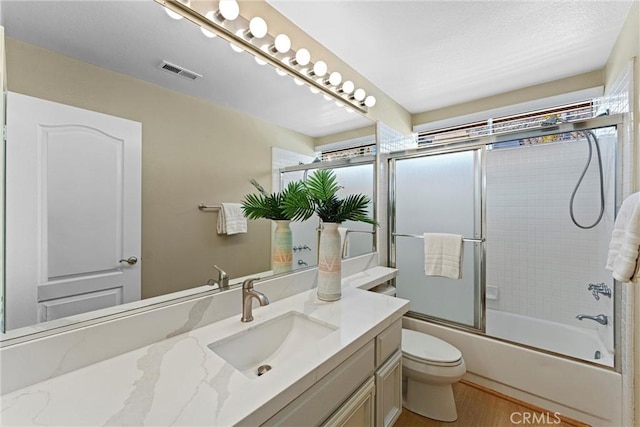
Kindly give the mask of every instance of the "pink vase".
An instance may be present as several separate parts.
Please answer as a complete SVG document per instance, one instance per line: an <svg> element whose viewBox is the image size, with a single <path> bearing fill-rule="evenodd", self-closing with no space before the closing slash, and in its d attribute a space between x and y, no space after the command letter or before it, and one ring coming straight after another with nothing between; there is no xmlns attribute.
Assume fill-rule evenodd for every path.
<svg viewBox="0 0 640 427"><path fill-rule="evenodd" d="M317 295L318 299L325 301L334 301L341 298L341 282L342 278L341 269L341 240L337 223L323 223L323 228L320 237L318 268L318 280Z"/></svg>

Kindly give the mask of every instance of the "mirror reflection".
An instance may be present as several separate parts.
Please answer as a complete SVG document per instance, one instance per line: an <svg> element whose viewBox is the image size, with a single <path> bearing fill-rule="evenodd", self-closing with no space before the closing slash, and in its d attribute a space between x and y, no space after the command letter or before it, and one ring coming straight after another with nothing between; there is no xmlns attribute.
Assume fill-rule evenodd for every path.
<svg viewBox="0 0 640 427"><path fill-rule="evenodd" d="M161 6L151 0L138 2L46 1L4 3L8 88L7 188L5 330L13 330L37 324L40 330L74 315L68 322L87 319L75 315L128 303L131 307L213 288L224 278L214 265L225 271L231 285L245 276L271 272L271 220L247 221L246 233L218 234L219 210L198 210L198 204L240 203L244 195L255 191L250 178L279 190L281 169L315 159L314 138L373 125L369 120L347 111L276 74L271 67L260 67L249 54L233 52L225 41L205 37L194 23L170 20ZM310 236L294 231L294 269L316 265L316 218L300 225L311 230ZM358 165L371 171L339 179L345 189L373 195L373 165ZM364 224L356 224L350 242L349 257L372 251L372 238ZM200 76L193 80L160 69L163 63L178 65Z"/></svg>

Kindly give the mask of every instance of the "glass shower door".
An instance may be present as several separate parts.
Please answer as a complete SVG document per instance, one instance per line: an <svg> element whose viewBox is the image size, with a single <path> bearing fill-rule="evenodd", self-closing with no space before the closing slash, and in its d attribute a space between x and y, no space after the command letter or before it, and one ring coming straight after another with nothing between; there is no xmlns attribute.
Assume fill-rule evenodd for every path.
<svg viewBox="0 0 640 427"><path fill-rule="evenodd" d="M391 262L400 272L396 280L397 296L411 301L411 310L415 315L436 318L478 329L482 328L481 316L482 310L480 284L481 280L482 242L463 241L462 279L453 279L435 276L426 276L424 269L424 246L423 233L446 233L459 234L468 239L481 239L481 187L480 150L465 151L391 159L391 180L390 187L394 193L395 204L392 208ZM404 233L413 236L399 236Z"/></svg>

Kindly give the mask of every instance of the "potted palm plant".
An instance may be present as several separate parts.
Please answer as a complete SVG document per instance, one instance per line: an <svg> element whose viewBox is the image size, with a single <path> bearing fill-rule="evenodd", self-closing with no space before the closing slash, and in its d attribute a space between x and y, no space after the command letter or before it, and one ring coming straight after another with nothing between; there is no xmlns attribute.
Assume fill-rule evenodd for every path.
<svg viewBox="0 0 640 427"><path fill-rule="evenodd" d="M273 236L272 249L272 269L274 274L292 271L292 265L293 256L292 247L292 236L290 227L290 223L293 218L284 208L286 200L305 191L301 182L291 182L281 192L269 193L253 178L250 183L258 190L258 194L247 194L242 202L242 209L246 218L254 220L264 218L269 219L274 221L276 225Z"/></svg>
<svg viewBox="0 0 640 427"><path fill-rule="evenodd" d="M295 193L283 201L284 209L293 220L306 220L316 213L322 222L322 228L319 248L318 271L318 284L317 295L319 299L326 301L333 301L341 298L341 242L338 227L341 223L348 220L362 222L377 225L376 221L367 216L367 208L371 201L368 196L361 194L353 194L341 199L336 194L342 188L338 183L334 172L329 169L318 169L302 184L305 191Z"/></svg>

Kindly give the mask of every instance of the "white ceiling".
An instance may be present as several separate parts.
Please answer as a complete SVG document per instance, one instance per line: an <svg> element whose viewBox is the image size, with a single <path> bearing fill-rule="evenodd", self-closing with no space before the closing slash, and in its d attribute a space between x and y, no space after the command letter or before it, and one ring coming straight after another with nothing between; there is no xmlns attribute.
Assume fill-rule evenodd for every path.
<svg viewBox="0 0 640 427"><path fill-rule="evenodd" d="M538 1L441 1L267 0L277 9L412 113L422 112L602 68L606 61L631 5L631 1L542 0ZM306 87L293 84L290 78L277 76L269 66L259 67L247 53L234 53L224 41L203 37L197 26L189 22L171 20L154 0L102 1L72 1L60 0L34 1L0 0L6 35L94 64L215 103L312 136L320 136L371 125L369 120L312 94ZM191 82L158 70L156 66L163 59L204 75L203 79Z"/></svg>
<svg viewBox="0 0 640 427"><path fill-rule="evenodd" d="M631 1L540 0L536 1L370 1L266 0L275 8L412 113L418 113L603 68L631 6Z"/></svg>

